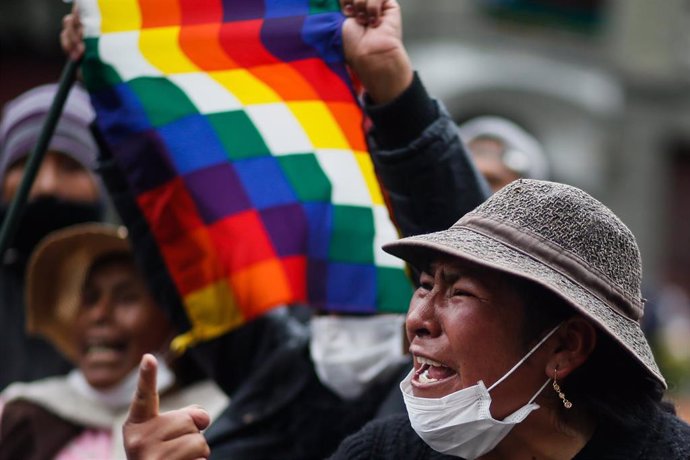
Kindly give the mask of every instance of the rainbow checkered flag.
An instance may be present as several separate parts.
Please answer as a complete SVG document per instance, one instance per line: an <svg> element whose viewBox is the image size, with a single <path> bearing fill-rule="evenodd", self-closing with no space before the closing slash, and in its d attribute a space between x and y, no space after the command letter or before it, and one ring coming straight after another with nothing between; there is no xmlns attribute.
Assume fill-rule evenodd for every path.
<svg viewBox="0 0 690 460"><path fill-rule="evenodd" d="M304 303L328 311L347 313L405 312L412 289L400 261L382 252L380 245L397 238L370 160L362 128L363 118L343 58L341 38L342 17L337 0L84 0L79 3L85 35L84 77L97 113L97 123L119 167L124 171L180 295L192 327L174 342L181 349L197 341L212 339L281 304Z"/></svg>

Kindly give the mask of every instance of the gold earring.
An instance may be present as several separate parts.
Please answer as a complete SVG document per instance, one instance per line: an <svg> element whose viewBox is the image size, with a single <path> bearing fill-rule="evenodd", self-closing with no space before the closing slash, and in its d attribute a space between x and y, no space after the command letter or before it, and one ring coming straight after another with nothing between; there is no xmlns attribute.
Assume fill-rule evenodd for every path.
<svg viewBox="0 0 690 460"><path fill-rule="evenodd" d="M563 404L566 409L570 409L572 406L572 402L571 402L566 398L559 385L557 382L557 366L554 370L554 376L552 385L559 398L562 400Z"/></svg>

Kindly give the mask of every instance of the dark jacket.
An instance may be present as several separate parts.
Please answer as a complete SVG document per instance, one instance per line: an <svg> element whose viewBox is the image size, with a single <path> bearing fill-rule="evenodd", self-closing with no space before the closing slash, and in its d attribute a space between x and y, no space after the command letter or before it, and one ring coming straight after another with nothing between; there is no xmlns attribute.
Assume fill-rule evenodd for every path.
<svg viewBox="0 0 690 460"><path fill-rule="evenodd" d="M649 423L640 429L615 429L607 427L599 427L585 447L572 460L690 460L690 427L672 414L658 410L650 412ZM439 453L430 448L413 430L406 415L401 414L371 422L356 434L346 439L331 458L331 460L387 459L426 460L458 459L459 458Z"/></svg>
<svg viewBox="0 0 690 460"><path fill-rule="evenodd" d="M480 175L460 139L456 125L442 104L430 98L416 74L412 84L399 98L384 106L367 106L366 111L374 124L368 135L368 143L377 176L388 196L393 218L403 236L407 236L447 229L461 217L488 198L490 191L485 179Z"/></svg>
<svg viewBox="0 0 690 460"><path fill-rule="evenodd" d="M360 429L364 424L375 417L380 408L381 403L409 370L409 364L404 365L393 375L369 388L365 394L354 400L344 400L323 385L316 374L309 355L308 342L277 350L259 371L249 376L238 391L234 394L230 404L205 433L211 452L211 459L248 459L266 460L273 459L298 460L323 459L332 453L344 438Z"/></svg>

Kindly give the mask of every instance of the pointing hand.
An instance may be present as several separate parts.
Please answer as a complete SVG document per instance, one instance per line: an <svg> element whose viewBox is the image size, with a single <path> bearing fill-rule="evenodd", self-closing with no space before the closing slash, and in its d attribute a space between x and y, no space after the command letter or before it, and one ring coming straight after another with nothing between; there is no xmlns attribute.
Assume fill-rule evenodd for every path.
<svg viewBox="0 0 690 460"><path fill-rule="evenodd" d="M182 460L195 460L207 458L210 454L210 449L201 431L210 424L210 418L207 412L199 406L190 406L177 410L159 414L159 398L156 384L157 362L153 355L147 354L142 357L139 369L139 378L135 395L130 406L128 417L123 427L123 436L128 460L159 459Z"/></svg>

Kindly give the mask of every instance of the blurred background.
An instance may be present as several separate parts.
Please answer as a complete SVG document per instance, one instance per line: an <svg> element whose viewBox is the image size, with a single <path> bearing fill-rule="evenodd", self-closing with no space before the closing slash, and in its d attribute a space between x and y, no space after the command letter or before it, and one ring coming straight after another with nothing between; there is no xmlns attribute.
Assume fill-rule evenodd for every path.
<svg viewBox="0 0 690 460"><path fill-rule="evenodd" d="M478 115L488 114L508 117L533 134L542 144L550 160L553 179L581 187L611 207L635 233L643 254L646 306L645 327L681 412L690 421L690 284L690 0L503 0L400 0L405 18L405 39L415 65L432 95L442 99L459 123ZM58 0L0 1L0 104L38 84L57 80L64 60L57 43L62 18L72 7Z"/></svg>

